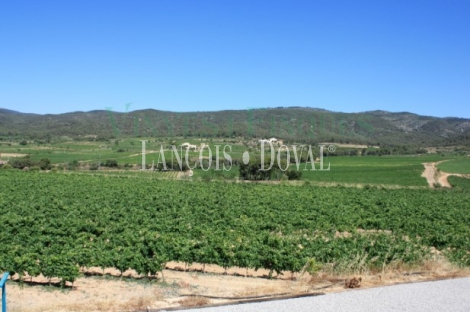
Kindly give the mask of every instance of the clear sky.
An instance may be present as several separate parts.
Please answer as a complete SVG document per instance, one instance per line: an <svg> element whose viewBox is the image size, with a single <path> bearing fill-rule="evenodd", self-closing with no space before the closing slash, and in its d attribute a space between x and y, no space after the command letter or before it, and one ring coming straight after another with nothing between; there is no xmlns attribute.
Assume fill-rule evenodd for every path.
<svg viewBox="0 0 470 312"><path fill-rule="evenodd" d="M176 111L206 111L287 106L317 107L335 111L354 112L371 110L406 111L424 115L470 117L470 1L418 1L412 0L336 1L332 0L310 1L241 0L141 1L16 1L1 1L0 10L0 107L19 111L45 114L111 108L116 111L125 111L127 102L130 110L149 108Z"/></svg>

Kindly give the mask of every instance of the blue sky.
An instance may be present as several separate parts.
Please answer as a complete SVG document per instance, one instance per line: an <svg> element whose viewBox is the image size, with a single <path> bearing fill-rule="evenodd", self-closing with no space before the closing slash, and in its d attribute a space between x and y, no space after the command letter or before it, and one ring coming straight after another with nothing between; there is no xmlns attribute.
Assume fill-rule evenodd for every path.
<svg viewBox="0 0 470 312"><path fill-rule="evenodd" d="M0 13L0 107L26 112L45 114L111 108L116 111L125 111L127 102L130 110L149 108L176 111L206 111L287 106L317 107L335 111L354 112L371 110L406 111L424 115L470 117L470 1L399 1L395 0L355 1L228 1L2 1Z"/></svg>

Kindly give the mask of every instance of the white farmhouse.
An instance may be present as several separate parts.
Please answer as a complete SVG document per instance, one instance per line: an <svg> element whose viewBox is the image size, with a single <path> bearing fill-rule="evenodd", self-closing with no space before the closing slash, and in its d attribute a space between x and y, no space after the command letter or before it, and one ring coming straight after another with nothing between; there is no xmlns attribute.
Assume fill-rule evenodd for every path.
<svg viewBox="0 0 470 312"><path fill-rule="evenodd" d="M273 137L274 138L266 139L261 139L257 142L261 143L263 142L265 143L269 143L267 144L271 143L273 144L277 142L278 141L277 139Z"/></svg>
<svg viewBox="0 0 470 312"><path fill-rule="evenodd" d="M186 142L181 145L182 147L188 149L186 150L194 149L194 151L197 151L197 146L189 143L187 142Z"/></svg>

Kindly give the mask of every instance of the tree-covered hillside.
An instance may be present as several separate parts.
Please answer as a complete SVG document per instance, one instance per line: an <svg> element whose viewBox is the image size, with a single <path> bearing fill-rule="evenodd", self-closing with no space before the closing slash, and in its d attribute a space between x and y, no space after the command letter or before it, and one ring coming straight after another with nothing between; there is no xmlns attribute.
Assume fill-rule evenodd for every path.
<svg viewBox="0 0 470 312"><path fill-rule="evenodd" d="M356 143L374 145L387 144L410 145L430 145L452 143L469 144L470 120L458 118L442 118L422 116L409 113L394 113L379 111L356 113L341 113L311 108L292 107L286 108L257 109L230 111L179 113L149 109L124 113L105 110L86 112L77 112L55 115L44 115L20 113L0 108L0 137L21 137L28 139L55 137L59 136L100 138L138 137L142 136L149 137L234 137L239 136L259 138L276 137L287 141L306 142L323 142Z"/></svg>

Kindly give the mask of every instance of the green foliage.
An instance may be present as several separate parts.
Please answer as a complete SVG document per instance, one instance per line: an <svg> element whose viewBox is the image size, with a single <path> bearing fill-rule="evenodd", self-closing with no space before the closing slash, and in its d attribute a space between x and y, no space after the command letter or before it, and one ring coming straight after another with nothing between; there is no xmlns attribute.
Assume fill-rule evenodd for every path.
<svg viewBox="0 0 470 312"><path fill-rule="evenodd" d="M35 165L36 163L28 157L18 157L10 160L9 163L13 168L19 169L23 169L26 167L31 167Z"/></svg>
<svg viewBox="0 0 470 312"><path fill-rule="evenodd" d="M220 183L189 181L169 181L76 174L30 174L19 171L3 171L0 178L0 213L1 234L0 239L0 271L39 274L72 282L78 275L78 267L114 267L122 271L131 268L142 274L156 275L168 261L181 261L187 263L215 264L227 268L233 266L255 269L265 268L273 273L309 271L314 274L322 264L330 264L335 271L360 271L369 268L380 268L395 261L410 264L418 263L426 257L429 247L449 251L448 258L467 267L470 247L470 215L468 211L470 193L448 190L408 189L387 190L375 188L313 187L309 185L274 185L247 183ZM347 231L349 235L336 235Z"/></svg>
<svg viewBox="0 0 470 312"><path fill-rule="evenodd" d="M443 162L437 166L439 169L445 172L451 173L470 174L470 158L468 157L464 157Z"/></svg>
<svg viewBox="0 0 470 312"><path fill-rule="evenodd" d="M93 163L91 164L90 165L89 170L95 171L99 169L99 165L97 163Z"/></svg>
<svg viewBox="0 0 470 312"><path fill-rule="evenodd" d="M103 165L106 167L114 168L118 167L118 165L117 160L113 159L107 159Z"/></svg>
<svg viewBox="0 0 470 312"><path fill-rule="evenodd" d="M47 158L43 158L39 161L36 161L32 159L28 156L24 157L17 157L10 160L9 163L13 168L19 169L23 169L26 167L30 168L37 167L42 170L47 170L51 169L51 161Z"/></svg>
<svg viewBox="0 0 470 312"><path fill-rule="evenodd" d="M313 276L321 270L323 266L322 264L317 262L315 258L309 258L305 264L302 270L304 272L306 272Z"/></svg>
<svg viewBox="0 0 470 312"><path fill-rule="evenodd" d="M460 131L469 120L420 116L407 113L392 113L380 111L347 114L303 107L280 108L230 111L183 113L148 110L143 110L124 113L116 113L104 111L67 113L54 116L42 116L18 113L2 112L6 117L0 126L0 135L11 137L14 132L19 140L25 138L36 141L43 139L49 142L54 138L65 136L85 139L91 142L103 141L113 139L115 146L122 146L121 139L127 137L198 137L213 138L217 137L230 138L244 137L249 138L263 138L274 137L301 143L324 142L349 143L360 143L370 145L389 145L388 150L371 150L371 152L386 155L401 153L424 152L421 145L428 146L435 146L439 144L448 144L468 146L470 139L469 130ZM397 145L407 145L408 151L397 149ZM83 138L90 133L95 133L96 137ZM403 132L404 127L416 130Z"/></svg>
<svg viewBox="0 0 470 312"><path fill-rule="evenodd" d="M39 166L41 170L50 170L52 168L51 163L51 161L47 158L42 158L39 162L38 166Z"/></svg>
<svg viewBox="0 0 470 312"><path fill-rule="evenodd" d="M76 160L72 160L72 161L68 163L66 167L68 171L69 170L76 170L79 166L79 162Z"/></svg>
<svg viewBox="0 0 470 312"><path fill-rule="evenodd" d="M270 167L271 162L271 158L267 156L264 160L264 163L261 162L261 158L256 158L250 159L249 164L240 163L239 168L239 175L240 179L245 180L270 180L275 179L276 175L280 171L278 167L275 163Z"/></svg>
<svg viewBox="0 0 470 312"><path fill-rule="evenodd" d="M456 189L454 190L466 191L470 191L470 178L459 177L455 176L449 176L448 178L448 182Z"/></svg>
<svg viewBox="0 0 470 312"><path fill-rule="evenodd" d="M286 173L288 180L300 180L302 176L302 171L292 170L287 170Z"/></svg>
<svg viewBox="0 0 470 312"><path fill-rule="evenodd" d="M442 158L436 155L430 155L428 156L391 156L343 157L324 157L324 168L330 167L330 171L320 171L320 165L316 161L314 171L310 170L311 166L307 166L307 170L302 170L306 167L303 163L300 167L302 171L302 179L318 182L353 184L363 184L413 186L420 186L427 187L427 182L425 178L421 176L424 169L423 163L442 160Z"/></svg>

